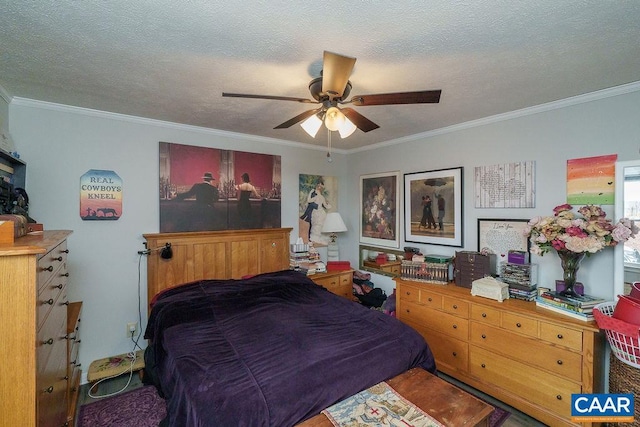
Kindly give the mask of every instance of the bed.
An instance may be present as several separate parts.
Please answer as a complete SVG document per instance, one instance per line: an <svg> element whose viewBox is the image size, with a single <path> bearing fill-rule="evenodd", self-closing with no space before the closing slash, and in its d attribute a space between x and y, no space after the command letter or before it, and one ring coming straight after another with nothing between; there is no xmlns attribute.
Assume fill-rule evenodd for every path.
<svg viewBox="0 0 640 427"><path fill-rule="evenodd" d="M167 403L167 426L293 426L316 415L329 406L379 382L387 380L417 366L435 374L436 368L431 350L420 334L396 319L333 294L298 272L283 270L261 274L245 279L197 280L164 290L150 298L152 308L145 334L150 343L145 352L145 377L156 386Z"/></svg>

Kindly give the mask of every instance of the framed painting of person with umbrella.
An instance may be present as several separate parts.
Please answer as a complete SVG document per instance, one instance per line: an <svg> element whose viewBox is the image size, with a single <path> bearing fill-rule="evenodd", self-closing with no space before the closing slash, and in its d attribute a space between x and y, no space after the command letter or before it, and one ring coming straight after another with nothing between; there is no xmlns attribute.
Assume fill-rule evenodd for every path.
<svg viewBox="0 0 640 427"><path fill-rule="evenodd" d="M450 246L461 247L463 240L463 212L462 208L463 176L463 167L453 168L404 174L405 241L411 242Z"/></svg>

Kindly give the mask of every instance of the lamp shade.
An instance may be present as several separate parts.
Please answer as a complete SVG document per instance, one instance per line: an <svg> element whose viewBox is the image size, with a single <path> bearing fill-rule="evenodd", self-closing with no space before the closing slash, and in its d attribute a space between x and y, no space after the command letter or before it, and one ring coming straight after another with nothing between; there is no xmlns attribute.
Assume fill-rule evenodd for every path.
<svg viewBox="0 0 640 427"><path fill-rule="evenodd" d="M324 233L333 233L344 232L348 230L343 220L338 212L332 212L327 214L323 224L322 231Z"/></svg>
<svg viewBox="0 0 640 427"><path fill-rule="evenodd" d="M334 131L338 131L345 122L346 118L342 112L336 107L331 107L326 111L325 118L325 125L329 130Z"/></svg>
<svg viewBox="0 0 640 427"><path fill-rule="evenodd" d="M308 134L312 137L315 137L318 131L322 124L321 120L316 113L301 123L301 126L305 131Z"/></svg>
<svg viewBox="0 0 640 427"><path fill-rule="evenodd" d="M349 119L345 117L345 121L344 122L338 130L340 135L342 139L346 138L352 134L357 128Z"/></svg>

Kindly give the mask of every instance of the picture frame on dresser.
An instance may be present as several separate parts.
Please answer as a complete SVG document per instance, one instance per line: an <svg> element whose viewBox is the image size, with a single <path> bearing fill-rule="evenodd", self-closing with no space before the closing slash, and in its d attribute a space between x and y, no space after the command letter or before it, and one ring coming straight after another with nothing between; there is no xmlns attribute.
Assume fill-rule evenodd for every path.
<svg viewBox="0 0 640 427"><path fill-rule="evenodd" d="M528 225L528 219L511 219L489 218L477 218L477 237L478 251L482 252L486 251L496 254L498 264L507 260L509 250L519 251L529 253L530 249L530 243L525 231Z"/></svg>
<svg viewBox="0 0 640 427"><path fill-rule="evenodd" d="M360 243L365 244L384 247L399 248L400 234L399 218L400 192L400 171L369 174L360 176Z"/></svg>
<svg viewBox="0 0 640 427"><path fill-rule="evenodd" d="M462 247L463 239L463 167L408 173L404 173L404 213L405 241L412 242L458 247Z"/></svg>

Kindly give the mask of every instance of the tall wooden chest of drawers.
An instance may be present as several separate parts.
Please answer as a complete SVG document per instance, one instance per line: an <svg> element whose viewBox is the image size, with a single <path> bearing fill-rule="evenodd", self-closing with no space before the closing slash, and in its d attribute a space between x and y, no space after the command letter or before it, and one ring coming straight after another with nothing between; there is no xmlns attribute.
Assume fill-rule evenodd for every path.
<svg viewBox="0 0 640 427"><path fill-rule="evenodd" d="M576 393L602 393L602 371L604 340L595 323L576 320L535 307L535 303L512 299L499 302L485 298L471 296L469 289L451 285L437 285L396 279L397 317L414 328L424 336L431 347L439 370L516 408L549 425L571 425L571 394Z"/></svg>
<svg viewBox="0 0 640 427"><path fill-rule="evenodd" d="M17 239L14 243L0 246L0 327L0 379L0 425L28 427L37 426L57 427L66 425L68 421L67 330L67 249L66 240L71 231L46 231L38 234L31 234Z"/></svg>

